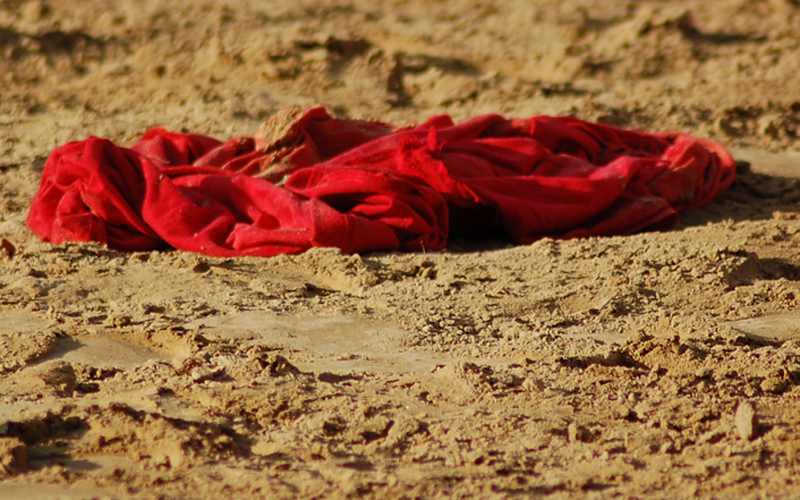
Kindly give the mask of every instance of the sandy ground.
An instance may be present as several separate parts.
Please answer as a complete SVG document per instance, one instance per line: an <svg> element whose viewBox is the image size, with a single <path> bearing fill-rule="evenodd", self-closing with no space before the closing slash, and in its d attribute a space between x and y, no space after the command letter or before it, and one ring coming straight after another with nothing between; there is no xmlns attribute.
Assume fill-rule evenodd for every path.
<svg viewBox="0 0 800 500"><path fill-rule="evenodd" d="M800 185L800 6L793 0L638 1L634 2L425 0L308 2L120 0L36 1L0 0L0 499L182 498L797 498L800 493L800 297ZM520 248L503 241L453 241L444 253L345 255L329 248L270 259L215 259L179 252L121 254L93 244L44 245L23 224L45 160L55 146L93 134L130 144L152 125L219 136L252 135L261 121L282 108L322 103L339 116L405 123L448 112L459 120L490 111L513 116L564 114L651 131L680 130L720 141L749 163L731 188L706 208L687 213L676 231L570 241L545 240Z"/></svg>

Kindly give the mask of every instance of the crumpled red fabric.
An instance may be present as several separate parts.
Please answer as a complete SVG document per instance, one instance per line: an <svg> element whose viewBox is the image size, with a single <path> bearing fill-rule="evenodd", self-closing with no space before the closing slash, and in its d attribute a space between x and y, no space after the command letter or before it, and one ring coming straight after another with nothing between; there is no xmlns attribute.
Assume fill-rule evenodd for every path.
<svg viewBox="0 0 800 500"><path fill-rule="evenodd" d="M734 158L719 144L680 133L644 133L567 117L538 116L526 119L506 119L498 115L480 116L457 125L447 116L437 116L418 126L402 128L376 122L335 119L322 107L286 110L264 123L254 138L236 138L224 142L199 134L169 132L160 128L150 130L130 149L96 137L58 147L49 157L27 220L29 227L47 242L98 241L118 250L139 251L169 247L216 256L266 256L301 252L313 246L339 247L343 252L443 249L452 234L478 236L501 231L523 245L546 236L561 238L622 234L673 227L681 210L702 206L734 181Z"/></svg>

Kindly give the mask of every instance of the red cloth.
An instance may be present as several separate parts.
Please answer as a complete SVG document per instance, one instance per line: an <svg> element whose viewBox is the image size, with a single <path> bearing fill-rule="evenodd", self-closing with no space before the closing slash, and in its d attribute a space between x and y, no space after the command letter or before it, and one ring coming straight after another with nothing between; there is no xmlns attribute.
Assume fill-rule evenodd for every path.
<svg viewBox="0 0 800 500"><path fill-rule="evenodd" d="M566 237L621 234L672 227L682 209L702 206L734 180L734 160L721 145L679 133L648 134L564 117L538 117L508 120L498 115L484 115L455 126L448 116L438 116L417 127L398 129L382 123L333 119L323 108L284 111L263 125L255 138L236 138L224 143L199 134L181 134L153 128L130 150L96 137L58 147L48 159L28 219L29 226L46 241L98 241L118 250L149 250L168 246L215 256L270 255L301 252L313 246L337 246L345 252L442 249L451 233L481 234L501 229L519 243L528 243L545 236Z"/></svg>

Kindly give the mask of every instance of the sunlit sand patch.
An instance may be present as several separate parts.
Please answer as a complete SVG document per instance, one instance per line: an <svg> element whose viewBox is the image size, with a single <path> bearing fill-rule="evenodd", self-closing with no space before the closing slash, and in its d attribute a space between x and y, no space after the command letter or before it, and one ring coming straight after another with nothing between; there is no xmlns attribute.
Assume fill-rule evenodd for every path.
<svg viewBox="0 0 800 500"><path fill-rule="evenodd" d="M777 343L791 340L800 341L800 313L793 312L784 314L770 315L762 317L729 322L728 325L753 340L770 343Z"/></svg>
<svg viewBox="0 0 800 500"><path fill-rule="evenodd" d="M28 484L5 481L0 489L0 500L17 500L24 498L27 500L50 500L54 499L65 500L81 500L93 498L112 498L116 499L133 498L132 496L115 494L109 496L109 491L98 488L74 487L62 485Z"/></svg>
<svg viewBox="0 0 800 500"><path fill-rule="evenodd" d="M24 332L41 330L47 327L48 323L46 319L38 315L24 311L12 311L0 314L0 335L7 334L13 332Z"/></svg>
<svg viewBox="0 0 800 500"><path fill-rule="evenodd" d="M123 370L133 368L151 360L157 360L170 361L173 357L166 353L157 351L112 337L93 336L89 337L83 337L59 339L58 347L43 360L57 359L71 363L77 363L99 367L111 367Z"/></svg>
<svg viewBox="0 0 800 500"><path fill-rule="evenodd" d="M258 312L245 312L232 316L217 316L205 318L185 325L186 329L202 327L203 335L211 340L222 339L256 340L280 347L293 349L299 351L291 359L301 370L320 371L350 371L403 372L429 369L450 359L440 355L408 350L401 347L401 341L408 334L397 325L348 316L327 317L311 316L279 316Z"/></svg>
<svg viewBox="0 0 800 500"><path fill-rule="evenodd" d="M757 173L782 177L796 177L800 176L800 151L788 151L776 153L761 149L741 149L731 148L732 155L738 160L750 163L753 171Z"/></svg>

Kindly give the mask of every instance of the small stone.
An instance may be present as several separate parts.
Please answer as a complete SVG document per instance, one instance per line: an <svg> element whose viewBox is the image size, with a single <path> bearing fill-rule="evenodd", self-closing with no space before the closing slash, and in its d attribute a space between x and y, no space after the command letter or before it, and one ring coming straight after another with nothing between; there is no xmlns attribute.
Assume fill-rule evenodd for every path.
<svg viewBox="0 0 800 500"><path fill-rule="evenodd" d="M568 425L567 431L568 437L569 442L584 442L586 443L594 441L595 436L590 430L583 426L574 422Z"/></svg>
<svg viewBox="0 0 800 500"><path fill-rule="evenodd" d="M653 339L653 336L649 335L643 330L637 330L631 334L628 338L628 342L632 344L642 343Z"/></svg>
<svg viewBox="0 0 800 500"><path fill-rule="evenodd" d="M758 129L759 135L773 139L777 139L780 134L780 117L777 115L766 115L758 120Z"/></svg>
<svg viewBox="0 0 800 500"><path fill-rule="evenodd" d="M699 379L702 379L710 377L713 375L713 370L705 367L700 367L695 373L695 377Z"/></svg>
<svg viewBox="0 0 800 500"><path fill-rule="evenodd" d="M760 387L762 391L766 393L777 394L781 394L787 389L789 385L788 381L782 378L773 376L765 379L761 382Z"/></svg>
<svg viewBox="0 0 800 500"><path fill-rule="evenodd" d="M659 449L659 452L663 454L672 453L676 452L676 448L674 442L670 440L662 443Z"/></svg>
<svg viewBox="0 0 800 500"><path fill-rule="evenodd" d="M77 376L71 364L60 360L53 360L41 364L33 368L32 373L35 378L52 387L61 394L66 395L71 394L77 385Z"/></svg>
<svg viewBox="0 0 800 500"><path fill-rule="evenodd" d="M751 440L755 434L757 427L757 417L755 409L752 403L743 400L739 405L736 411L734 419L736 431L740 438L744 440Z"/></svg>
<svg viewBox="0 0 800 500"><path fill-rule="evenodd" d="M206 381L212 380L218 376L223 373L224 369L218 367L214 369L207 367L197 367L191 370L190 377L194 383L202 383Z"/></svg>
<svg viewBox="0 0 800 500"><path fill-rule="evenodd" d="M28 466L28 454L26 445L19 439L15 437L0 437L0 477L26 471Z"/></svg>
<svg viewBox="0 0 800 500"><path fill-rule="evenodd" d="M568 441L571 442L578 442L579 427L576 423L572 422L574 423L569 424L568 429L567 427Z"/></svg>
<svg viewBox="0 0 800 500"><path fill-rule="evenodd" d="M131 324L132 320L130 316L126 315L122 315L110 314L103 322L104 325L113 328L117 328L127 326Z"/></svg>
<svg viewBox="0 0 800 500"><path fill-rule="evenodd" d="M619 419L627 420L631 418L633 411L622 403L614 408L614 416Z"/></svg>
<svg viewBox="0 0 800 500"><path fill-rule="evenodd" d="M9 258L13 258L16 253L16 248L11 242L4 238L0 240L0 248L3 250L0 252L0 256L5 256Z"/></svg>
<svg viewBox="0 0 800 500"><path fill-rule="evenodd" d="M522 389L529 392L543 392L546 387L545 384L540 381L529 378L525 378L521 385Z"/></svg>
<svg viewBox="0 0 800 500"><path fill-rule="evenodd" d="M24 22L29 23L34 23L42 19L47 14L48 10L47 6L40 0L32 0L23 4L20 9L20 15Z"/></svg>

